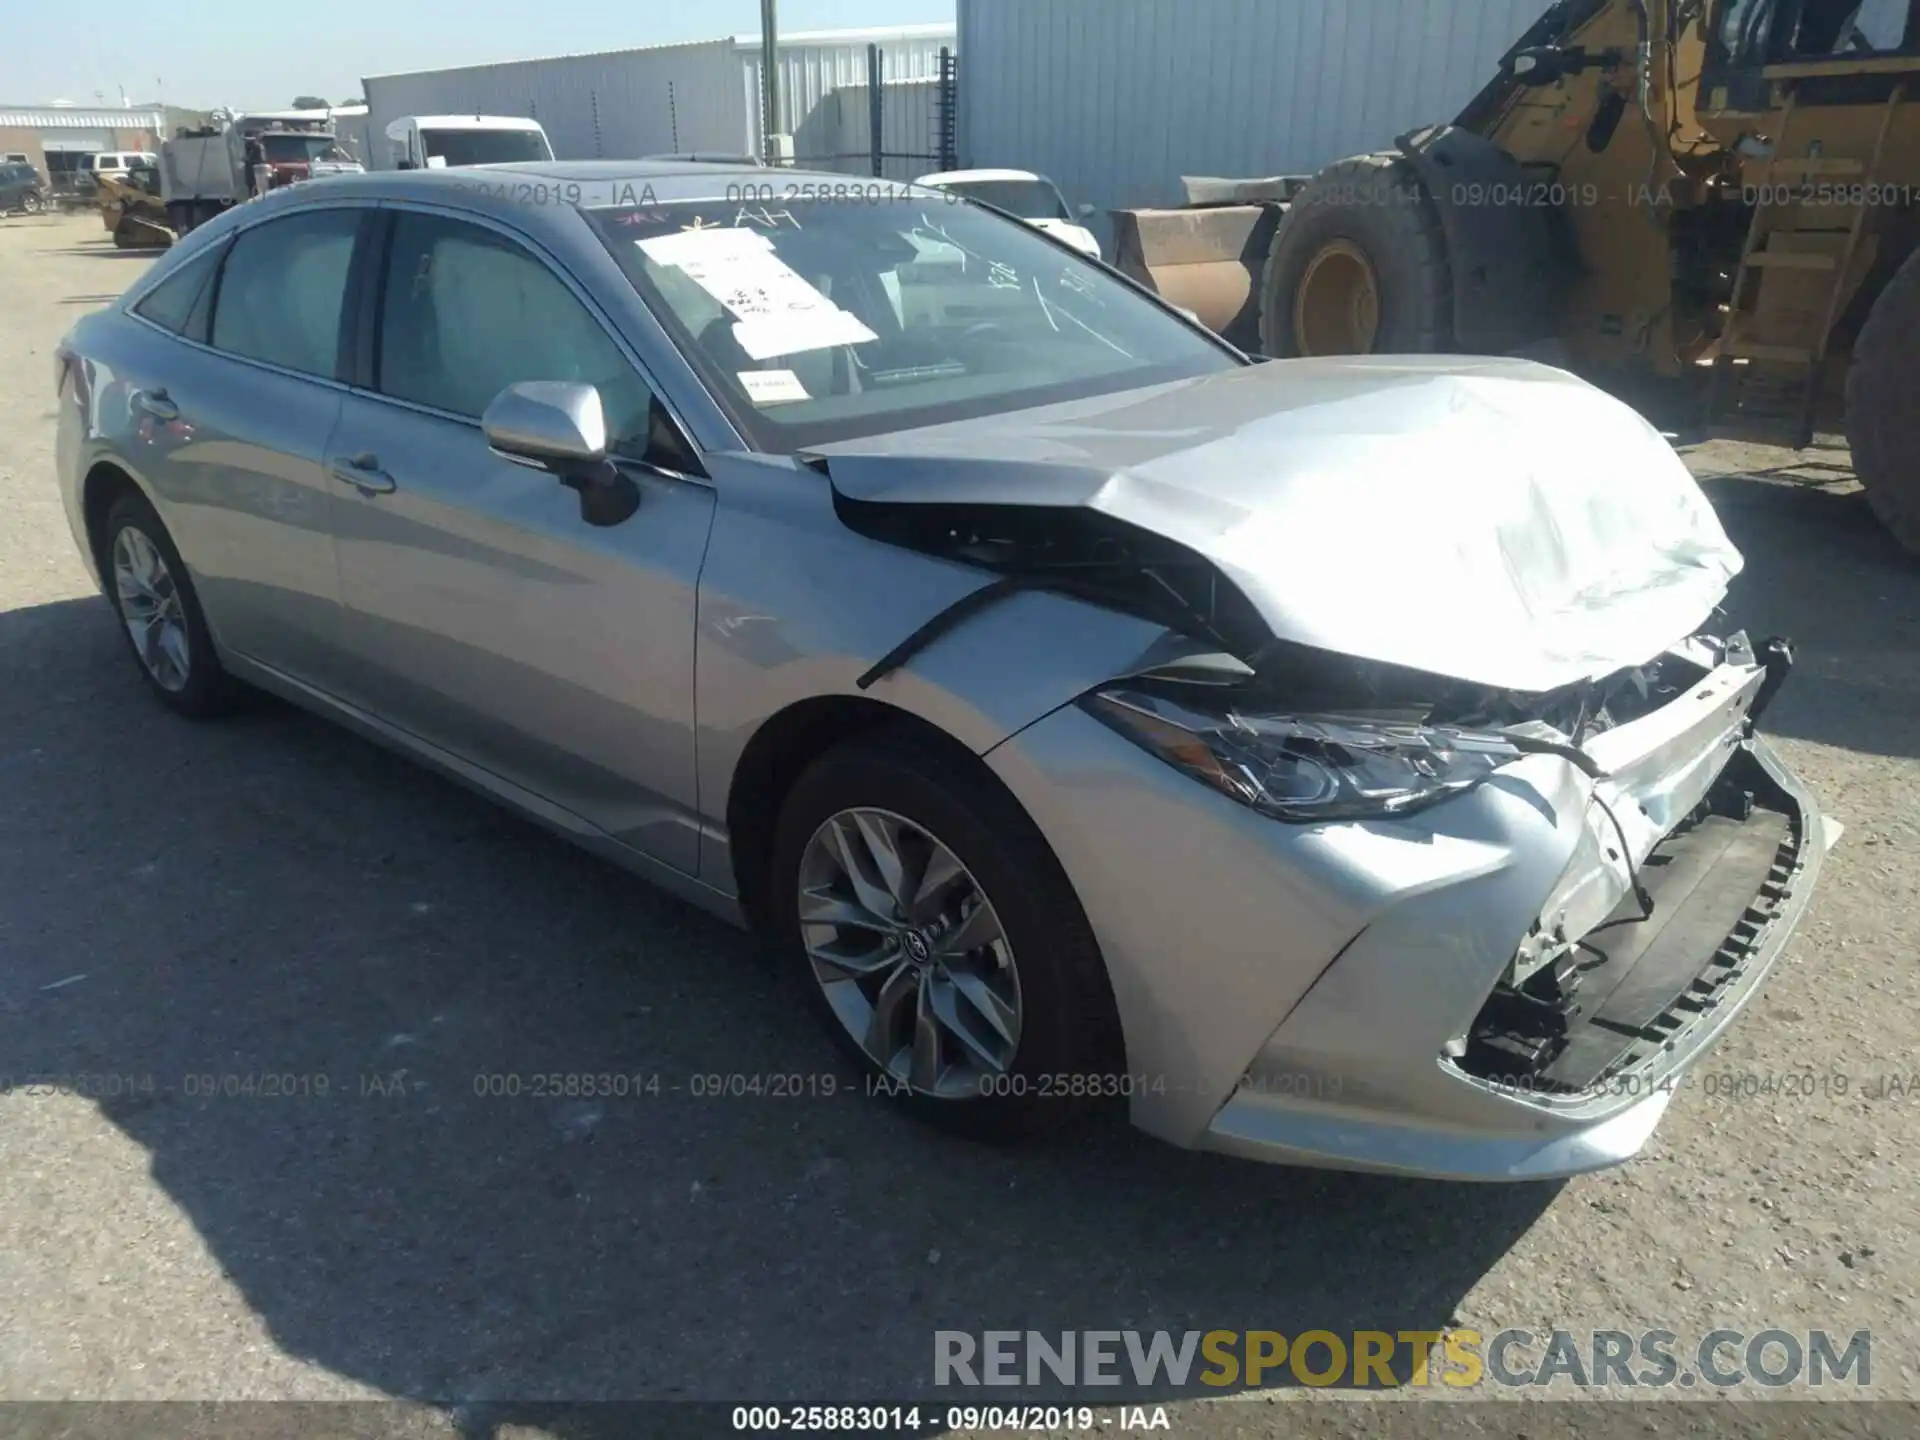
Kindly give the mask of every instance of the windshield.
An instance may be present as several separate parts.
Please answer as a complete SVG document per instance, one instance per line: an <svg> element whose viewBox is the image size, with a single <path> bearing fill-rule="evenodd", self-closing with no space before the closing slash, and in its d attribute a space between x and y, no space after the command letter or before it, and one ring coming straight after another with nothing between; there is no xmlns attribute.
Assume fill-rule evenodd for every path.
<svg viewBox="0 0 1920 1440"><path fill-rule="evenodd" d="M769 206L708 201L589 211L589 217L628 276L756 449L772 452L1119 391L1231 369L1243 362L1235 353L1166 311L1121 279L1011 221L976 206L877 184L852 190L878 199L796 201Z"/></svg>
<svg viewBox="0 0 1920 1440"><path fill-rule="evenodd" d="M1060 194L1049 180L989 180L943 183L940 189L990 205L1026 220L1050 220L1069 221L1073 218Z"/></svg>
<svg viewBox="0 0 1920 1440"><path fill-rule="evenodd" d="M332 137L322 135L270 134L261 137L265 160L272 164L294 164L309 163L323 155L334 142Z"/></svg>
<svg viewBox="0 0 1920 1440"><path fill-rule="evenodd" d="M427 158L441 158L450 167L551 160L552 156L543 134L539 131L517 130L431 130L420 133Z"/></svg>

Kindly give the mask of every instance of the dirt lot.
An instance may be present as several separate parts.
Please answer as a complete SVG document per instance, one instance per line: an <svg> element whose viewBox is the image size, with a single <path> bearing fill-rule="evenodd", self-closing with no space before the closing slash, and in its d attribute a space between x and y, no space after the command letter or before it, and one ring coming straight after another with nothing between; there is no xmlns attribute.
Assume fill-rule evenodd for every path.
<svg viewBox="0 0 1920 1440"><path fill-rule="evenodd" d="M1878 534L1852 486L1750 476L1792 456L1708 448L1695 459L1750 565L1727 609L1758 635L1794 635L1803 663L1770 718L1786 754L1847 828L1806 926L1765 993L1713 1057L1712 1072L1751 1079L1752 1095L1682 1093L1643 1159L1566 1185L1478 1189L1280 1170L1174 1152L1104 1120L1024 1154L960 1147L862 1100L660 1097L589 1102L477 1097L474 1076L505 1072L818 1073L834 1063L811 1019L790 1013L745 939L394 757L278 705L208 728L177 721L149 702L74 552L54 490L51 353L67 324L117 295L147 262L108 247L95 220L0 221L0 1072L153 1077L152 1094L0 1095L0 1398L401 1398L473 1402L645 1397L872 1400L926 1393L935 1329L1593 1329L1873 1331L1872 1393L1919 1399L1915 1178L1920 1093L1872 1095L1920 1067L1920 571ZM326 1097L196 1096L196 1076L331 1076ZM1181 1434L1241 1433L1255 1411L1160 1395ZM1768 1078L1812 1073L1817 1094L1766 1093Z"/></svg>

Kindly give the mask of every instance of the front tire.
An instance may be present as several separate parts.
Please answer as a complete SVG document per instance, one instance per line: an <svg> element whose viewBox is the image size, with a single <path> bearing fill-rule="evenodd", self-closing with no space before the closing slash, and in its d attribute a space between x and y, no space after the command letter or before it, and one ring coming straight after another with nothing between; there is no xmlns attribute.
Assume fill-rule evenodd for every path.
<svg viewBox="0 0 1920 1440"><path fill-rule="evenodd" d="M1846 429L1856 473L1874 513L1905 549L1920 556L1920 251L1910 256L1877 298L1857 340L1846 386Z"/></svg>
<svg viewBox="0 0 1920 1440"><path fill-rule="evenodd" d="M1452 344L1451 278L1442 226L1434 204L1410 166L1399 155L1375 154L1343 160L1327 167L1294 198L1278 230L1262 276L1260 325L1263 350L1275 358L1337 355L1444 353Z"/></svg>
<svg viewBox="0 0 1920 1440"><path fill-rule="evenodd" d="M20 207L24 213L30 215L39 214L43 207L41 199L37 194L29 192L21 197Z"/></svg>
<svg viewBox="0 0 1920 1440"><path fill-rule="evenodd" d="M878 1093L891 1094L925 1122L978 1139L1011 1140L1053 1129L1118 1089L1118 1024L1103 962L1077 897L1037 829L1005 792L970 762L907 736L849 742L815 761L787 795L778 824L769 892L779 941L831 1033Z"/></svg>
<svg viewBox="0 0 1920 1440"><path fill-rule="evenodd" d="M177 713L203 719L229 709L234 689L218 660L191 577L162 521L144 496L129 491L114 502L109 511L102 550L108 592L135 661L150 691Z"/></svg>

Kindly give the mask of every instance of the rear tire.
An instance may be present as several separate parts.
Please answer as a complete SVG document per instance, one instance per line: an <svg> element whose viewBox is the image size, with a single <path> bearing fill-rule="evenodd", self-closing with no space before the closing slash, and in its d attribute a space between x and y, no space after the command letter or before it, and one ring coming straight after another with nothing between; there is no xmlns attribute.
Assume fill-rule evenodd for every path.
<svg viewBox="0 0 1920 1440"><path fill-rule="evenodd" d="M1280 358L1335 354L1418 354L1447 352L1452 346L1452 288L1444 236L1437 210L1410 166L1396 154L1377 154L1343 160L1326 168L1294 199L1277 233L1261 279L1261 341L1266 354Z"/></svg>
<svg viewBox="0 0 1920 1440"><path fill-rule="evenodd" d="M43 207L40 197L32 192L28 192L21 197L20 207L24 213L31 215L40 213Z"/></svg>
<svg viewBox="0 0 1920 1440"><path fill-rule="evenodd" d="M768 893L779 944L830 1032L876 1093L887 1093L921 1120L977 1140L1010 1141L1053 1129L1119 1089L1119 1028L1103 961L1081 905L1049 847L1020 807L974 765L907 734L850 741L822 756L796 782L780 810ZM936 871L953 877L929 907L903 906L902 930L888 937L869 922L886 903L873 878L902 873L909 897ZM920 1016L936 1018L935 1063L919 1068ZM862 824L891 827L884 845L868 844ZM850 884L845 848L861 864L866 881ZM864 865L890 844L895 864ZM824 950L847 958L827 964L817 959ZM860 966L858 980L848 979L848 962ZM899 1023L875 1023L884 1010ZM949 1023L956 1015L971 1042Z"/></svg>
<svg viewBox="0 0 1920 1440"><path fill-rule="evenodd" d="M176 712L194 718L209 718L231 709L236 687L220 665L189 573L162 521L143 495L129 491L110 507L101 548L103 578L132 656L150 692Z"/></svg>
<svg viewBox="0 0 1920 1440"><path fill-rule="evenodd" d="M1855 470L1873 512L1906 550L1920 556L1920 250L1910 256L1876 300L1856 342L1846 386L1846 428Z"/></svg>

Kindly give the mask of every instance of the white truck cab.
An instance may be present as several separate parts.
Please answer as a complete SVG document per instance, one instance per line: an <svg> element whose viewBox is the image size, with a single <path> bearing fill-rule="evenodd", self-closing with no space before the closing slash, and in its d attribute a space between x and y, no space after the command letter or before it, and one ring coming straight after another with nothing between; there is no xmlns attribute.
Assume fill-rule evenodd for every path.
<svg viewBox="0 0 1920 1440"><path fill-rule="evenodd" d="M468 115L460 116L406 116L388 123L385 134L391 145L390 166L396 169L444 168L516 162L549 161L555 158L546 134L538 121L517 117Z"/></svg>

